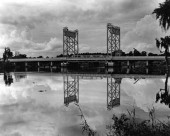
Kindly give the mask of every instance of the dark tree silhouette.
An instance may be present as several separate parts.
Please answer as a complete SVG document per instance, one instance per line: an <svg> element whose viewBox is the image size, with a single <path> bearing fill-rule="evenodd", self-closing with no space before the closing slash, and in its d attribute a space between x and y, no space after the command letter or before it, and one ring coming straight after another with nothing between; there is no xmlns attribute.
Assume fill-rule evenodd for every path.
<svg viewBox="0 0 170 136"><path fill-rule="evenodd" d="M27 55L25 54L18 54L20 55L13 57L16 58L27 58Z"/></svg>
<svg viewBox="0 0 170 136"><path fill-rule="evenodd" d="M137 49L133 48L134 50L134 56L141 56L141 54Z"/></svg>
<svg viewBox="0 0 170 136"><path fill-rule="evenodd" d="M159 20L160 25L165 31L169 29L170 25L170 0L165 0L165 2L163 3L159 3L159 7L155 9L154 10L152 14L156 14L156 19L160 19Z"/></svg>
<svg viewBox="0 0 170 136"><path fill-rule="evenodd" d="M170 36L165 36L165 38L160 38L160 40L156 39L156 45L160 51L161 52L162 52L162 48L164 48L165 52L164 50L165 55L166 67L166 74L165 87L164 89L160 89L160 90L156 95L156 102L158 102L160 100L161 103L165 103L164 104L169 106L170 109L170 98L168 86L167 84L168 84L169 69L168 64L168 57L167 57L169 53L170 41ZM156 8L153 12L153 14L156 14L156 19L159 19L160 26L166 31L169 29L170 25L170 0L165 0L165 2L159 4L159 8Z"/></svg>
<svg viewBox="0 0 170 136"><path fill-rule="evenodd" d="M141 56L147 56L147 52L146 51L142 51L141 54Z"/></svg>
<svg viewBox="0 0 170 136"><path fill-rule="evenodd" d="M128 56L133 56L134 55L132 51L131 50L128 54Z"/></svg>
<svg viewBox="0 0 170 136"><path fill-rule="evenodd" d="M3 54L3 58L4 62L9 61L7 60L13 56L13 54L10 49L9 47L5 47L5 50Z"/></svg>
<svg viewBox="0 0 170 136"><path fill-rule="evenodd" d="M157 48L161 51L159 52L163 52L162 49L162 47L165 51L164 50L165 56L166 66L167 70L166 68L167 72L168 73L169 73L168 62L168 55L170 44L170 36L166 36L165 38L160 38L160 40L156 39L156 44Z"/></svg>
<svg viewBox="0 0 170 136"><path fill-rule="evenodd" d="M43 56L38 56L40 57L36 57L39 58L43 58Z"/></svg>
<svg viewBox="0 0 170 136"><path fill-rule="evenodd" d="M4 72L4 81L6 86L10 86L11 84L12 82L13 84L13 80L12 75L11 75L8 73Z"/></svg>

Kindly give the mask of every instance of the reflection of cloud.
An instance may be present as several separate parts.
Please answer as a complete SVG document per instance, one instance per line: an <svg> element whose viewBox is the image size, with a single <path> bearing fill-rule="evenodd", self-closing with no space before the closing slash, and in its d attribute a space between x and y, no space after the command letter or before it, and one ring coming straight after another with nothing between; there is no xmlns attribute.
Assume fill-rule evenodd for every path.
<svg viewBox="0 0 170 136"><path fill-rule="evenodd" d="M63 93L62 89L58 90L60 88L53 90L50 88L50 84L62 84L60 77L54 77L48 78L46 77L30 76L24 80L21 80L21 82L16 82L8 88L3 88L0 95L1 99L0 112L1 110L0 121L0 131L1 135L11 135L17 132L23 135L27 134L28 135L35 135L40 136L45 135L43 136L50 135L48 136L58 135L58 128L67 126L78 125L77 122L78 109L74 107L69 106L68 108L62 106L63 104L63 96L61 97L61 93ZM39 92L39 89L45 89L48 91L41 93ZM26 97L23 96L24 93L27 93ZM32 83L34 80L35 84ZM44 77L43 80L40 79Z"/></svg>
<svg viewBox="0 0 170 136"><path fill-rule="evenodd" d="M63 94L63 89L53 90L52 91L51 84L59 83L62 84L61 77L54 77L48 76L48 78L45 76L31 75L24 79L19 82L16 82L9 87L5 93L5 89L1 92L0 96L7 95L1 101L0 109L1 113L0 118L0 132L2 135L13 134L16 132L20 133L22 135L27 134L40 136L38 135L47 135L51 136L59 134L65 134L69 133L73 135L80 135L81 131L81 127L79 125L81 122L81 118L78 116L80 113L77 107L71 104L67 107L63 106L63 96L61 97L61 93ZM94 109L96 108L90 108L88 104L82 107L82 109L86 118L88 122L92 128L98 130L99 126L103 126L103 117L106 118L105 110L100 108ZM39 93L38 89L46 89L46 92ZM26 93L25 96L22 94ZM35 82L35 84L32 83Z"/></svg>
<svg viewBox="0 0 170 136"><path fill-rule="evenodd" d="M29 135L44 136L48 135L51 136L60 135L79 136L81 132L81 127L78 125L81 123L80 112L75 104L70 104L68 108L64 106L63 85L63 78L60 76L56 76L49 74L28 74L27 77L19 82L15 82L9 87L5 87L4 83L0 84L1 91L0 92L0 133L2 136L11 135ZM137 115L142 118L148 118L147 107L150 104L155 100L156 89L163 85L162 79L151 79L139 80L135 85L133 79L122 79L121 88L121 106L114 108L110 111L107 111L106 105L107 93L107 84L106 78L101 80L85 80L81 79L80 82L79 98L80 98L79 104L88 123L91 128L101 134L105 134L105 126L111 123L113 121L111 119L113 114L119 115L124 112L127 113L127 109L131 110L135 100L135 107ZM157 115L161 118L166 115L167 108L155 103ZM39 89L44 89L48 91L39 93Z"/></svg>
<svg viewBox="0 0 170 136"><path fill-rule="evenodd" d="M20 132L22 135L27 134L40 136L44 133L47 135L53 135L57 134L57 122L53 121L53 118L56 116L57 119L59 117L55 115L54 114L49 116L47 113L49 112L50 113L49 111L54 111L52 107L51 109L48 105L36 105L35 101L30 99L30 100L23 102L20 101L14 105L8 105L0 106L1 110L1 117L0 115L1 121L1 128L0 130L1 134L7 134L12 133L16 131ZM46 112L46 113L43 113L43 111Z"/></svg>
<svg viewBox="0 0 170 136"><path fill-rule="evenodd" d="M128 102L128 98L130 102L131 101L133 97L134 102L135 100L136 106L137 106L146 112L148 112L148 108L150 108L154 105L157 111L158 110L168 110L168 107L165 106L159 103L155 103L156 98L156 94L163 85L164 87L164 84L162 84L161 79L140 79L136 84L132 84L134 83L134 80L127 79L122 81L125 81L121 84L123 85L122 88L129 98L127 97L126 96Z"/></svg>

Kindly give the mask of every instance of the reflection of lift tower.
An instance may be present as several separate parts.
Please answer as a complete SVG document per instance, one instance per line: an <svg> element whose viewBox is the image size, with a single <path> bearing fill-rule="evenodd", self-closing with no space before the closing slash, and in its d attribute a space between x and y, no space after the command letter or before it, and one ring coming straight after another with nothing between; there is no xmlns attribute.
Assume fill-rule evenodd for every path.
<svg viewBox="0 0 170 136"><path fill-rule="evenodd" d="M65 26L63 29L63 55L69 56L67 55L73 54L75 57L78 53L78 30L72 31L68 30L67 26L66 28Z"/></svg>
<svg viewBox="0 0 170 136"><path fill-rule="evenodd" d="M69 76L65 77L64 75L64 81L63 79L64 83L64 103L67 107L69 104L69 103L74 102L78 103L79 101L79 80L78 76L68 77Z"/></svg>
<svg viewBox="0 0 170 136"><path fill-rule="evenodd" d="M107 55L110 54L112 55L113 52L121 50L120 49L120 27L114 26L110 23L108 23L107 26Z"/></svg>
<svg viewBox="0 0 170 136"><path fill-rule="evenodd" d="M112 77L110 78L107 77L107 109L110 110L114 107L120 106L120 86L122 78L115 78L114 80L116 81L111 81L114 79Z"/></svg>

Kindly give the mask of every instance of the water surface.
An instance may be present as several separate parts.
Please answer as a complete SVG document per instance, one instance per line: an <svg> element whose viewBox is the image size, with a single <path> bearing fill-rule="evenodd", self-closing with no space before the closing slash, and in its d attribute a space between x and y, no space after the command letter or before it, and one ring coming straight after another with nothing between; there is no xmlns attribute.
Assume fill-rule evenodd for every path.
<svg viewBox="0 0 170 136"><path fill-rule="evenodd" d="M15 134L20 136L58 136L56 135L65 136L78 136L82 135L82 129L80 125L83 121L80 115L81 115L79 108L80 107L85 118L91 128L101 135L105 135L107 131L105 126L113 123L111 119L114 114L119 115L122 113L127 113L127 109L130 110L135 107L137 117L141 119L149 119L148 108L154 107L156 111L156 117L162 120L167 120L166 116L170 114L170 109L163 104L155 103L156 97L156 93L162 88L164 88L165 76L148 76L136 75L132 76L124 75L115 75L99 74L101 75L93 74L67 74L44 72L15 72L8 74L0 74L0 134L5 135ZM109 86L112 86L112 91L116 90L116 93L120 93L120 106L119 102L114 106L109 107L107 101L110 100L109 91ZM66 98L69 93L74 94L76 90L76 100L70 100L70 104ZM118 89L113 89L116 85ZM68 90L73 91L68 93ZM80 106L78 107L75 103L76 103ZM117 83L118 79L120 83Z"/></svg>

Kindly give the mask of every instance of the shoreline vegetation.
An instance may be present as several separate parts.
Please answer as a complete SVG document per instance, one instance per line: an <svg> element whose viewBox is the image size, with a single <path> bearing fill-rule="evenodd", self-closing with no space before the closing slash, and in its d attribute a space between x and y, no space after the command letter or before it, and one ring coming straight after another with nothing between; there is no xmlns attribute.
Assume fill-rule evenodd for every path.
<svg viewBox="0 0 170 136"><path fill-rule="evenodd" d="M6 71L10 72L11 71L16 67L11 63L9 61L5 62L1 61L3 62L0 62L0 72Z"/></svg>
<svg viewBox="0 0 170 136"><path fill-rule="evenodd" d="M149 119L147 120L142 119L136 116L135 108L133 106L133 110L131 111L127 110L128 112L128 114L123 113L119 116L116 116L114 113L112 118L113 124L109 125L106 126L106 129L110 132L106 135L108 136L112 135L113 136L169 136L170 134L170 123L169 118L170 116L167 116L167 120L169 121L163 122L156 118L155 113L155 108L149 109L148 110Z"/></svg>
<svg viewBox="0 0 170 136"><path fill-rule="evenodd" d="M122 113L121 115L117 115L113 114L112 119L111 117L112 122L110 125L106 125L106 131L108 131L104 134L107 136L169 136L170 132L170 119L169 121L170 116L167 116L168 121L160 121L160 120L156 118L155 113L156 112L154 107L150 108L148 108L148 119L142 119L137 115L134 105L131 111L127 110L128 113ZM82 135L86 134L89 136L98 136L102 135L103 136L103 134L98 134L98 132L97 131L92 129L88 123L79 104L77 103L75 103L80 112L80 115L78 115L82 121L82 125L81 123L80 125L82 129Z"/></svg>

